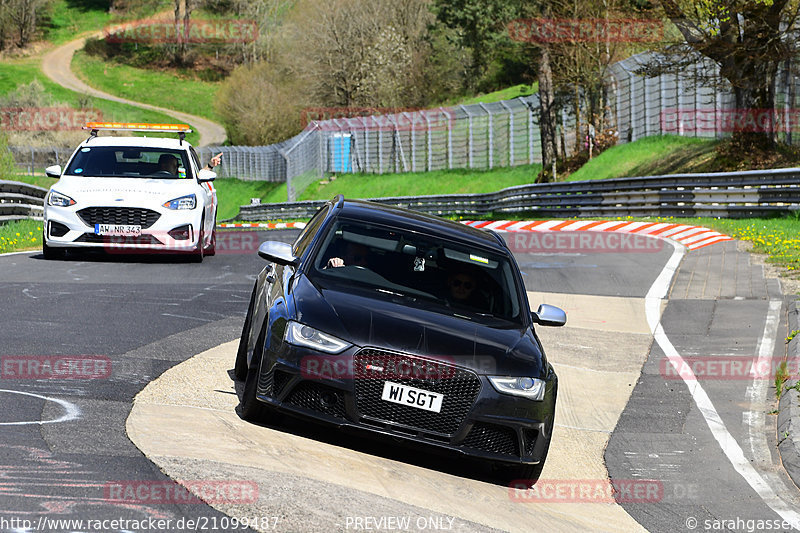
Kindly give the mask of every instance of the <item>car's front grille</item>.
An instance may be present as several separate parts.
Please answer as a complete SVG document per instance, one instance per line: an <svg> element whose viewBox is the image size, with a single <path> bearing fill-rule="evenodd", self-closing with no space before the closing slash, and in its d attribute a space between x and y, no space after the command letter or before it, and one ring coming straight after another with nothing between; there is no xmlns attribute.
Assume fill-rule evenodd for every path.
<svg viewBox="0 0 800 533"><path fill-rule="evenodd" d="M299 407L319 412L339 418L346 418L346 414L343 394L335 389L316 383L306 381L298 384L291 392L285 403Z"/></svg>
<svg viewBox="0 0 800 533"><path fill-rule="evenodd" d="M519 456L519 450L517 434L512 428L493 424L481 423L479 422L474 425L465 439L462 444L465 447L471 448L487 452L513 456Z"/></svg>
<svg viewBox="0 0 800 533"><path fill-rule="evenodd" d="M159 213L149 209L141 208L119 207L88 207L78 211L77 213L83 222L90 226L98 224L139 225L144 229L151 227L160 217Z"/></svg>
<svg viewBox="0 0 800 533"><path fill-rule="evenodd" d="M481 388L480 378L472 371L444 363L409 355L368 348L360 350L354 357L354 369L356 404L361 415L365 418L399 425L443 436L451 436L458 430L475 401ZM389 381L444 395L440 413L381 400L384 384Z"/></svg>
<svg viewBox="0 0 800 533"><path fill-rule="evenodd" d="M84 233L73 242L93 243L98 244L105 244L111 247L115 246L140 245L159 245L164 244L150 234L143 234L139 236L105 236L92 233Z"/></svg>

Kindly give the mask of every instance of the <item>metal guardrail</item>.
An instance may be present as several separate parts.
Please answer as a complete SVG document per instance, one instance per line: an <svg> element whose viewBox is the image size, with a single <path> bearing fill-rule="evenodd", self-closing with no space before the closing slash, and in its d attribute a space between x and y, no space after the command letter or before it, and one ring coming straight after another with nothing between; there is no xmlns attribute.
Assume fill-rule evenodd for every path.
<svg viewBox="0 0 800 533"><path fill-rule="evenodd" d="M800 168L748 171L727 173L683 174L527 185L516 186L492 193L429 196L425 197L396 197L371 199L376 202L405 208L436 215L456 215L478 217L490 214L521 213L536 217L557 217L561 218L634 216L711 217L729 218L754 217L800 210ZM310 218L323 201L305 201L241 206L238 218L247 221L283 219Z"/></svg>
<svg viewBox="0 0 800 533"><path fill-rule="evenodd" d="M0 223L29 218L41 218L43 215L43 201L48 189L28 184L14 181L0 180Z"/></svg>
<svg viewBox="0 0 800 533"><path fill-rule="evenodd" d="M455 215L479 217L491 214L524 213L530 216L571 218L636 216L713 217L729 218L759 216L800 210L800 168L720 173L686 174L524 185L507 188L493 193L445 195L418 197L392 197L371 199L376 202L436 215ZM18 182L0 180L0 221L42 216L44 198L48 189ZM241 206L238 218L247 221L310 218L324 201L306 201Z"/></svg>

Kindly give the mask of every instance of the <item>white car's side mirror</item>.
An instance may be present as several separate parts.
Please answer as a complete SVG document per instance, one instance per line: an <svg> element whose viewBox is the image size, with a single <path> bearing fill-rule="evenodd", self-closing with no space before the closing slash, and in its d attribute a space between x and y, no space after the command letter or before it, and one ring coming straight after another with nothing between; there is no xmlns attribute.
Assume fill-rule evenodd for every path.
<svg viewBox="0 0 800 533"><path fill-rule="evenodd" d="M52 165L54 166L46 167L45 172L46 176L54 178L59 178L61 177L62 169L60 165Z"/></svg>
<svg viewBox="0 0 800 533"><path fill-rule="evenodd" d="M204 168L198 171L198 182L207 182L215 180L217 176L216 173L210 170Z"/></svg>

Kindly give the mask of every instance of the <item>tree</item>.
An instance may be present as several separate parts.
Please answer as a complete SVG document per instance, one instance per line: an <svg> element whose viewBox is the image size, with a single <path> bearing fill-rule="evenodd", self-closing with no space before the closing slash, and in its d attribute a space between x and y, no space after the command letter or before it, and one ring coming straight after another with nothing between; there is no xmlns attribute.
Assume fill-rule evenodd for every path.
<svg viewBox="0 0 800 533"><path fill-rule="evenodd" d="M457 29L456 39L461 46L468 48L471 52L471 61L467 78L471 88L475 88L486 72L498 44L508 40L506 25L509 21L520 13L520 0L434 0L434 10L439 21L451 28Z"/></svg>
<svg viewBox="0 0 800 533"><path fill-rule="evenodd" d="M429 46L427 42L428 28L433 19L424 0L331 0L323 4L315 4L315 17L305 22L302 30L303 44L293 51L301 77L308 83L314 101L320 105L345 107L361 106L393 107L418 105L428 100L420 81L423 77Z"/></svg>
<svg viewBox="0 0 800 533"><path fill-rule="evenodd" d="M738 118L743 120L734 120L733 142L744 146L771 147L774 143L773 121L769 119L767 127L754 131L748 124L747 115L767 113L771 119L775 102L774 86L779 64L791 58L797 53L795 24L799 3L786 0L739 0L735 1L705 0L701 2L691 2L684 0L659 0L665 14L677 28L684 41L668 50L673 56L673 65L688 63L688 51L707 57L719 66L720 74L732 86Z"/></svg>
<svg viewBox="0 0 800 533"><path fill-rule="evenodd" d="M0 0L0 37L4 39L11 37L15 40L15 44L21 48L25 46L32 40L36 33L37 27L50 6L50 0ZM0 42L0 49L2 49L2 42Z"/></svg>

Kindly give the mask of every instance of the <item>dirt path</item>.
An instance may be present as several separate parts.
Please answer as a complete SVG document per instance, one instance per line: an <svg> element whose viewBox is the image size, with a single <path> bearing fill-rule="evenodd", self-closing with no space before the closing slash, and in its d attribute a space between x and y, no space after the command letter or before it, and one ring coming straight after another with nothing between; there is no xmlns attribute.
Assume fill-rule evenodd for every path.
<svg viewBox="0 0 800 533"><path fill-rule="evenodd" d="M198 146L219 145L225 141L226 137L225 131L222 125L201 117L165 108L121 98L98 90L89 86L79 79L70 69L71 60L75 52L82 48L87 37L81 37L56 48L44 55L41 67L45 75L56 83L68 89L103 99L131 105L141 108L165 113L183 122L191 124L200 136Z"/></svg>

